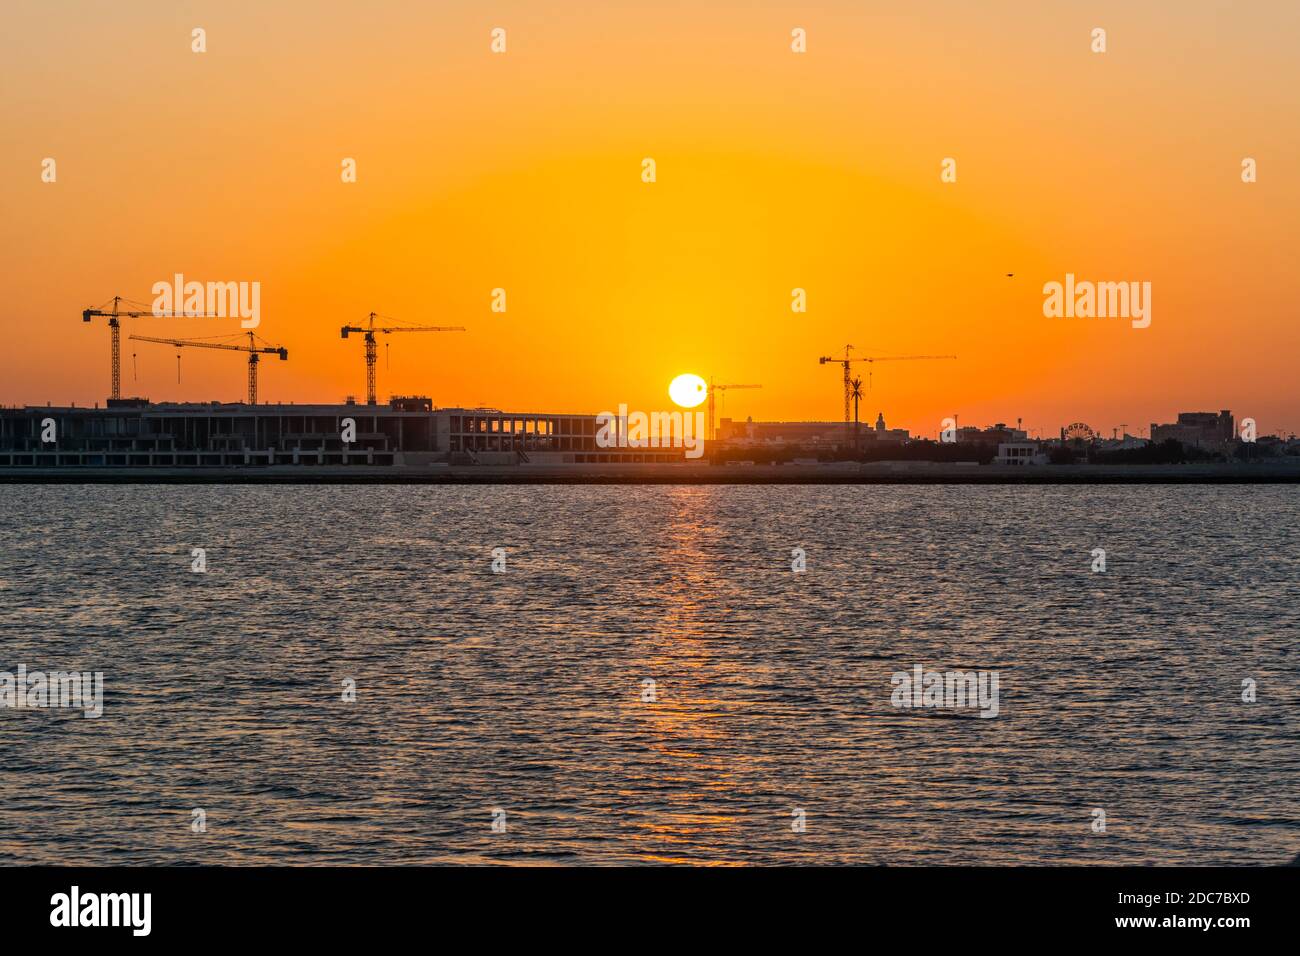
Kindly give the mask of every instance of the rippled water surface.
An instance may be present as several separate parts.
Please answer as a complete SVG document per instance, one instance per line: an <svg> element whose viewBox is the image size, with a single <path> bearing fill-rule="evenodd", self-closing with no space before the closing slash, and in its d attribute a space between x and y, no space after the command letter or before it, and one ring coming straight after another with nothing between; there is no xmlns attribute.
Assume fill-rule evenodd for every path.
<svg viewBox="0 0 1300 956"><path fill-rule="evenodd" d="M837 864L1065 863L1276 864L1300 852L1299 518L1294 487L148 487L0 487L0 668L103 670L106 711L97 721L66 711L0 709L0 863L810 863ZM914 666L999 671L1000 715L891 706L891 675ZM207 549L208 573L190 571L194 547ZM492 550L507 548L506 573L492 573ZM790 571L794 547L807 551L807 572ZM1107 550L1107 572L1091 572L1095 547ZM193 809L206 811L207 833L191 832ZM505 833L492 832L493 808L505 810ZM1105 810L1106 833L1093 832L1094 809ZM356 681L356 703L341 700L347 679ZM794 832L792 810L804 810L807 830ZM1247 678L1259 699L1242 702Z"/></svg>

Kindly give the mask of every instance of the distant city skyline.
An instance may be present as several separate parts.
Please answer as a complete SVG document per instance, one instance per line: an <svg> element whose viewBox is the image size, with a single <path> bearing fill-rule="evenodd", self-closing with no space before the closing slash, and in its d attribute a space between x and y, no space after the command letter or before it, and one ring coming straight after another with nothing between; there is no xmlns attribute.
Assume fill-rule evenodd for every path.
<svg viewBox="0 0 1300 956"><path fill-rule="evenodd" d="M1050 433L1073 420L1140 433L1185 411L1229 409L1257 420L1261 434L1300 432L1297 244L1300 71L1293 48L1300 8L1278 0L1226 19L1212 2L1183 3L1177 14L1107 2L1082 10L1024 3L1006 17L961 2L929 2L877 17L848 2L691 10L642 3L595 9L569 3L379 7L370 13L297 2L257 7L79 4L77 16L32 1L11 4L1 45L11 82L0 89L7 228L0 228L8 297L0 321L7 351L0 403L101 403L108 394L108 330L78 315L116 294L147 301L154 284L180 273L200 280L261 283L259 336L289 349L290 360L262 366L262 401L331 402L366 394L360 344L337 333L375 311L410 324L465 325L465 335L395 337L378 353L380 396L426 394L439 405L595 412L618 405L658 408L671 378L685 372L764 387L726 396L726 415L764 420L835 420L842 414L838 370L816 363L851 342L868 354L957 354L958 361L876 366L862 408L916 434L933 434L949 414L971 423L1015 422ZM184 338L240 332L237 318L124 321L122 392L158 400L239 401L245 390L239 356L187 351L179 384L171 350L129 343L127 334ZM1144 320L1044 316L1044 287L1070 277L1143 289ZM508 30L507 52L491 52L491 29ZM1108 52L1089 49L1095 26L1108 30ZM807 53L791 51L792 28L806 30ZM191 51L193 27L206 29L206 52ZM44 160L57 161L57 179L43 181Z"/></svg>

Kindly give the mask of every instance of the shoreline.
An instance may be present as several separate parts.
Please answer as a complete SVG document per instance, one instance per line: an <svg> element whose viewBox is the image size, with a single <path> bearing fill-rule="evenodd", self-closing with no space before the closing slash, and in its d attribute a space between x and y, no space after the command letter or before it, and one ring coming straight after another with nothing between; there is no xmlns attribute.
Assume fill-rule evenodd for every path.
<svg viewBox="0 0 1300 956"><path fill-rule="evenodd" d="M918 484L1025 485L1070 484L1300 484L1300 460L1293 463L1227 463L1180 465L1101 465L985 466L922 462L830 463L815 465L669 465L655 464L559 466L527 465L501 466L273 466L234 468L0 468L0 484L384 484L649 485L732 484L755 485Z"/></svg>

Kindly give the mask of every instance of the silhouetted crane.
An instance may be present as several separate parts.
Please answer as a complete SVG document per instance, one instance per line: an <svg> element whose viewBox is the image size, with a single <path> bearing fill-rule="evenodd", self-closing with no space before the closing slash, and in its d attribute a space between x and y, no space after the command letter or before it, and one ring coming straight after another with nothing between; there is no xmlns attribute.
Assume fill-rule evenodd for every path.
<svg viewBox="0 0 1300 956"><path fill-rule="evenodd" d="M131 335L132 340L174 345L178 348L189 347L230 350L248 353L248 402L250 406L257 404L257 371L260 354L277 354L281 360L287 360L287 349L279 346L258 346L256 337L251 331L246 333L249 342L248 346L222 343Z"/></svg>
<svg viewBox="0 0 1300 956"><path fill-rule="evenodd" d="M763 385L753 384L725 384L719 385L713 384L711 379L709 387L708 402L709 429L708 433L710 440L717 440L715 421L715 391L721 391L741 389L760 389Z"/></svg>
<svg viewBox="0 0 1300 956"><path fill-rule="evenodd" d="M844 358L825 356L819 358L819 364L836 363L842 365L843 375L843 412L846 428L850 422L850 403L852 395L852 384L850 376L850 365L854 362L872 363L886 361L931 360L956 360L956 355L916 355L894 356L868 356L850 357L850 352L855 346L846 345Z"/></svg>
<svg viewBox="0 0 1300 956"><path fill-rule="evenodd" d="M443 332L466 331L465 327L411 326L400 326L378 327L374 324L376 318L387 319L395 322L391 317L383 316L371 311L367 326L342 326L341 337L346 339L351 332L364 333L367 382L367 404L376 406L376 371L377 349L375 333L389 334L399 332Z"/></svg>
<svg viewBox="0 0 1300 956"><path fill-rule="evenodd" d="M111 336L111 399L120 399L120 328L119 317L165 317L216 318L221 316L208 313L159 313L141 303L132 301L116 295L111 301L112 309L106 308L108 303L96 309L87 309L82 312L83 322L90 322L93 317L108 317ZM121 309L122 303L139 308L125 310Z"/></svg>

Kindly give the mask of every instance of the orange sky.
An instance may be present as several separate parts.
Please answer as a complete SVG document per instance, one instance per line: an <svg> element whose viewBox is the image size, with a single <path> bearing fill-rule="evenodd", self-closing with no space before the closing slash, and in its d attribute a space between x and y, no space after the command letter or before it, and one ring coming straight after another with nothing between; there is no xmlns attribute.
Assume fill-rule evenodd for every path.
<svg viewBox="0 0 1300 956"><path fill-rule="evenodd" d="M815 361L852 341L862 353L957 353L958 362L878 364L862 415L931 436L953 412L966 424L1016 421L1050 432L1073 420L1138 432L1181 411L1229 408L1267 432L1300 430L1296 377L1300 172L1300 3L859 3L663 2L574 3L66 2L6 0L0 39L5 75L0 91L0 246L5 270L0 403L92 403L108 395L108 329L79 315L117 293L148 302L152 283L172 277L262 283L262 336L290 349L290 361L262 364L261 400L330 401L365 393L361 342L337 332L375 310L414 323L467 325L468 334L394 336L389 366L380 347L379 395L425 393L441 405L482 403L520 412L665 407L667 381L684 370L765 387L728 396L726 415L834 421L841 413L839 370ZM163 400L240 400L245 384L240 356L187 350L179 386L172 348L123 341L123 392ZM1083 279L1152 282L1153 324L1042 317L1043 284L1069 272ZM237 331L238 321L144 319L126 323L126 333L188 338ZM491 27L507 28L508 53L489 52ZM790 52L790 29L808 30L808 53ZM1092 54L1089 32L1106 27L1109 52ZM208 53L190 52L192 27L207 29ZM940 183L940 160L956 158L958 182ZM1259 182L1240 182L1244 156L1258 160ZM340 182L342 158L357 159L358 183ZM793 287L807 289L808 313L790 312ZM507 289L508 312L489 311L492 288ZM56 158L58 182L40 182L42 158ZM641 158L657 160L658 182L641 182Z"/></svg>

